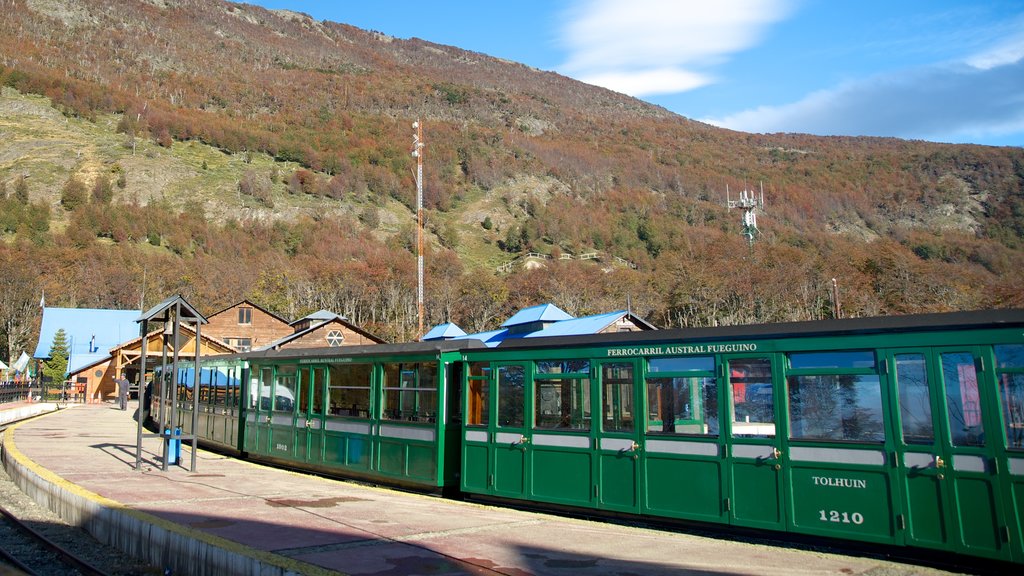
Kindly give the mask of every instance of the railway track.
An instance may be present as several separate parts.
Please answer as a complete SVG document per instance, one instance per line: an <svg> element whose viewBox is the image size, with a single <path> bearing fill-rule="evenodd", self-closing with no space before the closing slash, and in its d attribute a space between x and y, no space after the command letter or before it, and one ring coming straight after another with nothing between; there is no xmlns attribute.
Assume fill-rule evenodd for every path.
<svg viewBox="0 0 1024 576"><path fill-rule="evenodd" d="M110 573L94 566L63 547L32 527L30 523L24 522L0 504L0 539L3 543L0 552L3 561L29 575L45 576L50 574L57 575L108 576Z"/></svg>
<svg viewBox="0 0 1024 576"><path fill-rule="evenodd" d="M23 574L42 576L72 575L95 576L162 575L164 571L146 564L109 546L101 544L83 530L68 524L55 514L39 506L12 482L4 467L0 465L0 575ZM0 426L0 437L4 436L7 424Z"/></svg>

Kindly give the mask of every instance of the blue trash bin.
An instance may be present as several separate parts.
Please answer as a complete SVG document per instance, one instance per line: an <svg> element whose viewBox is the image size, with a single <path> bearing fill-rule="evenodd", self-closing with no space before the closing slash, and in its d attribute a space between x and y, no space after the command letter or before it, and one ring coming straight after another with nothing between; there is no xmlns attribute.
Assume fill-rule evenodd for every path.
<svg viewBox="0 0 1024 576"><path fill-rule="evenodd" d="M174 465L178 464L181 456L181 442L180 438L181 434L181 428L176 426L173 436L172 436L168 427L164 432L166 437L165 441L168 443L167 448L167 463L170 465Z"/></svg>

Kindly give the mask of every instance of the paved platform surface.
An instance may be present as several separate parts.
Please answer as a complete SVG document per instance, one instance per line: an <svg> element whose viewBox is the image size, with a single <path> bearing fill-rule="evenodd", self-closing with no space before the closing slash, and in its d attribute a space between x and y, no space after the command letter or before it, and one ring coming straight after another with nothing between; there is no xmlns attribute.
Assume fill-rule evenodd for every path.
<svg viewBox="0 0 1024 576"><path fill-rule="evenodd" d="M110 405L88 405L65 410L19 425L5 440L5 460L16 459L26 474L38 474L46 488L76 492L98 512L115 508L137 520L117 530L148 532L154 524L200 544L229 549L235 554L260 558L264 572L323 574L333 571L356 575L575 575L861 574L874 575L943 574L933 569L872 559L755 544L504 509L329 480L264 467L200 450L195 473L173 465L166 473L159 469L159 438L144 440L143 471L135 471L136 426L132 410L120 411ZM106 538L130 547L139 535L108 534ZM191 454L185 445L182 461L188 464ZM223 566L207 573L224 573Z"/></svg>

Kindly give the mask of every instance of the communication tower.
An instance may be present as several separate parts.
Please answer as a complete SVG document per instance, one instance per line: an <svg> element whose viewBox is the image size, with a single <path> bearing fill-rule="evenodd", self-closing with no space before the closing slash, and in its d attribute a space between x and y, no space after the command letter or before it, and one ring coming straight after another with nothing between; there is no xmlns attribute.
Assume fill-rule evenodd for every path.
<svg viewBox="0 0 1024 576"><path fill-rule="evenodd" d="M751 248L754 241L760 233L757 225L756 216L758 211L764 208L764 202L763 183L760 183L760 195L756 194L754 190L749 190L745 188L741 191L739 199L733 201L730 197L729 189L727 183L727 209L739 208L743 210L742 225L743 235L747 238Z"/></svg>
<svg viewBox="0 0 1024 576"><path fill-rule="evenodd" d="M422 184L423 174L423 157L422 150L424 145L422 138L422 129L421 124L418 119L411 125L415 131L413 138L413 149L411 153L417 160L416 184L417 192L416 198L417 218L417 297L418 325L417 338L423 335L424 313L424 271L423 248L423 188Z"/></svg>

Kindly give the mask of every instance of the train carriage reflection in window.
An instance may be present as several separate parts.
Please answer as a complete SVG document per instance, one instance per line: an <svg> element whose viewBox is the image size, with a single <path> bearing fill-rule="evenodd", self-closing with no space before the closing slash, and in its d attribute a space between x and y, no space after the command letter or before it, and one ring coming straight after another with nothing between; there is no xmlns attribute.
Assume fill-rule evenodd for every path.
<svg viewBox="0 0 1024 576"><path fill-rule="evenodd" d="M719 432L717 380L714 376L715 360L710 357L682 357L656 358L649 360L646 382L647 392L647 434L677 434L717 436Z"/></svg>
<svg viewBox="0 0 1024 576"><path fill-rule="evenodd" d="M998 345L994 347L996 359L999 388L999 396L1003 414L1005 437L1007 447L1013 449L1024 449L1024 345L1016 344L1012 345Z"/></svg>
<svg viewBox="0 0 1024 576"><path fill-rule="evenodd" d="M435 422L437 417L438 397L437 385L438 373L437 364L432 362L422 363L384 363L384 401L381 417L386 420L401 420L413 422Z"/></svg>
<svg viewBox="0 0 1024 576"><path fill-rule="evenodd" d="M761 358L752 358L750 359L737 359L729 361L732 408L732 436L758 437L769 438L776 435L771 363L769 359Z"/></svg>
<svg viewBox="0 0 1024 576"><path fill-rule="evenodd" d="M362 418L370 418L370 397L372 364L331 364L328 368L329 387L328 392L329 414L337 416L344 416Z"/></svg>
<svg viewBox="0 0 1024 576"><path fill-rule="evenodd" d="M791 372L787 380L790 417L790 438L808 440L870 442L883 442L885 438L882 410L880 379L876 371L873 351L845 351L818 353L796 353L789 355Z"/></svg>

